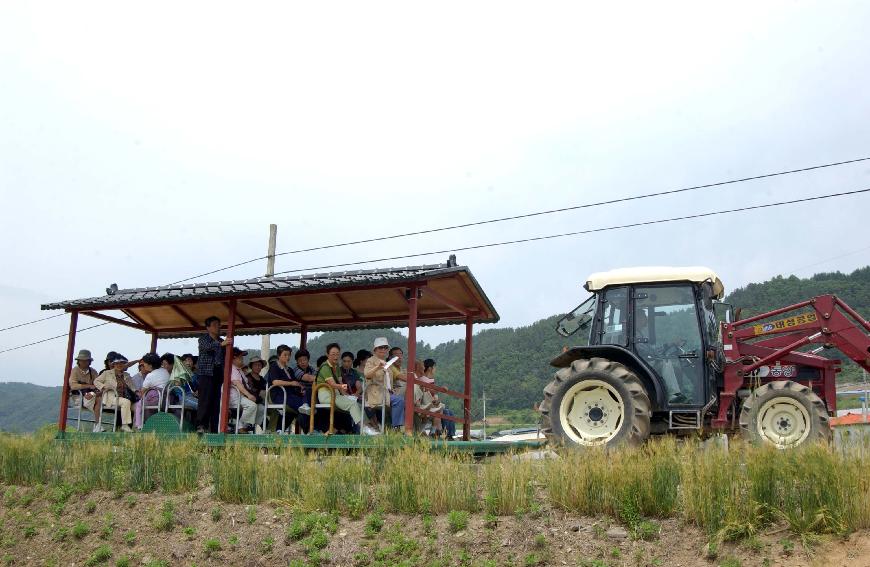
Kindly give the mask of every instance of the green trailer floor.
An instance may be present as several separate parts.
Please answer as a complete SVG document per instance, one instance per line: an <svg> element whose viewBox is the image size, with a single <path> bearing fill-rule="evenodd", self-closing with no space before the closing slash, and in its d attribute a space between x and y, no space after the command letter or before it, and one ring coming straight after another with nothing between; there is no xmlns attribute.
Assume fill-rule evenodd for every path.
<svg viewBox="0 0 870 567"><path fill-rule="evenodd" d="M398 435L375 436L310 434L292 435L276 435L272 434L250 435L180 433L176 431L172 433L162 432L154 432L159 438L168 441L181 441L199 437L204 444L210 447L224 447L230 445L242 445L271 448L329 449L334 450L366 450L393 449L427 441L431 444L433 448L454 451L468 452L479 455L505 453L511 451L539 448L544 444L536 441L507 443L477 440L471 441L448 441ZM116 443L143 433L102 432L98 433L68 431L58 433L56 439L62 442L103 442Z"/></svg>

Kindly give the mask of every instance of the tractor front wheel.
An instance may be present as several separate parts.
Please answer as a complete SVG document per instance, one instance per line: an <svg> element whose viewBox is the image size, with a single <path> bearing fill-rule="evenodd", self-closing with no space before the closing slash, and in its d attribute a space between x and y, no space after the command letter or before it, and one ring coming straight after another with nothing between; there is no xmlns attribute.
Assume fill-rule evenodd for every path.
<svg viewBox="0 0 870 567"><path fill-rule="evenodd" d="M744 401L740 417L740 426L753 442L770 444L780 449L793 448L808 442L819 441L829 442L831 438L831 429L829 425L827 409L823 401L807 386L791 381L777 381L760 386Z"/></svg>
<svg viewBox="0 0 870 567"><path fill-rule="evenodd" d="M613 446L621 444L638 445L645 441L650 433L651 406L648 395L638 377L622 364L601 358L575 360L571 365L556 372L555 379L544 389L545 397L540 407L543 418L542 432L551 440L563 443L585 446Z"/></svg>

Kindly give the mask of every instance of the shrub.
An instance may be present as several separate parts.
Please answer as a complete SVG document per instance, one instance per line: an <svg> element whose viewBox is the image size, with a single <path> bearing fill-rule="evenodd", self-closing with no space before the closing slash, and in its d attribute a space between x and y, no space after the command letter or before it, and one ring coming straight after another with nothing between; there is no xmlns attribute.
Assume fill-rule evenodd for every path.
<svg viewBox="0 0 870 567"><path fill-rule="evenodd" d="M87 560L85 563L86 567L93 567L100 564L105 563L110 559L112 554L111 550L108 546L104 545L97 548L94 552Z"/></svg>
<svg viewBox="0 0 870 567"><path fill-rule="evenodd" d="M81 539L88 535L91 531L89 525L81 521L77 521L72 529L72 534L75 539Z"/></svg>
<svg viewBox="0 0 870 567"><path fill-rule="evenodd" d="M211 557L215 555L221 551L222 547L220 541L217 539L212 538L205 541L204 544L204 551L206 558Z"/></svg>

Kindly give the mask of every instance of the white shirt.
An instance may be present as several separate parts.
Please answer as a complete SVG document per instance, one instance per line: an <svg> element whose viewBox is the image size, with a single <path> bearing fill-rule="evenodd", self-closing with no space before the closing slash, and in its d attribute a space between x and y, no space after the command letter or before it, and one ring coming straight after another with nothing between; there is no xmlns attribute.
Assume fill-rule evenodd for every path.
<svg viewBox="0 0 870 567"><path fill-rule="evenodd" d="M137 390L141 389L144 382L144 378L142 374L140 373L136 373L136 374L132 376L132 382L135 389Z"/></svg>
<svg viewBox="0 0 870 567"><path fill-rule="evenodd" d="M161 389L169 383L170 379L170 373L165 369L161 367L148 373L142 385L142 389L153 387Z"/></svg>
<svg viewBox="0 0 870 567"><path fill-rule="evenodd" d="M239 391L234 387L230 387L230 396L229 407L236 408L239 404L240 400ZM231 383L238 383L239 385L243 385L243 375L240 369L234 366L233 365L231 372Z"/></svg>

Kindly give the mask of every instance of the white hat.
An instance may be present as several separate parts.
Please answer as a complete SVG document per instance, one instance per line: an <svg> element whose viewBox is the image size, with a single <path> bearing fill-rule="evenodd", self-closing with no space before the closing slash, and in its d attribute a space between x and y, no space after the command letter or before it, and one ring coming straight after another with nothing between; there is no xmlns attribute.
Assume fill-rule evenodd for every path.
<svg viewBox="0 0 870 567"><path fill-rule="evenodd" d="M380 347L388 347L390 346L388 340L384 337L379 337L374 340L373 350L374 349L376 349Z"/></svg>

